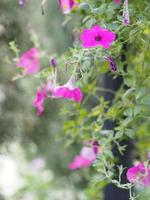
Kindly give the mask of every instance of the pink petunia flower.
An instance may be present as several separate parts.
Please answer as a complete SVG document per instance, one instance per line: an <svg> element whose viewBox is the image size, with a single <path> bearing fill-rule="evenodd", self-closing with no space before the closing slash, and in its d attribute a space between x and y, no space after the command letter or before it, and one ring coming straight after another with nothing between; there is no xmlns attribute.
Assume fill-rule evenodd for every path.
<svg viewBox="0 0 150 200"><path fill-rule="evenodd" d="M115 40L116 36L115 33L101 27L101 26L96 25L94 26L90 29L84 29L82 33L80 38L82 41L82 46L85 48L90 48L94 47L101 46L105 48L109 48L114 40Z"/></svg>
<svg viewBox="0 0 150 200"><path fill-rule="evenodd" d="M75 157L72 163L69 164L69 169L74 170L81 168L85 168L91 166L92 164L96 159L98 152L98 150L99 146L93 144L93 146L92 147L88 147L84 146L81 150L79 155L75 156Z"/></svg>
<svg viewBox="0 0 150 200"><path fill-rule="evenodd" d="M121 0L115 0L113 1L117 4L121 4Z"/></svg>
<svg viewBox="0 0 150 200"><path fill-rule="evenodd" d="M52 86L54 85L50 82L49 81L47 85L47 89L50 93L51 92L53 98L63 98L70 99L77 102L81 102L83 97L83 94L81 90L79 89L81 88L75 87L75 77L73 76L72 75L68 82L64 85L60 86Z"/></svg>
<svg viewBox="0 0 150 200"><path fill-rule="evenodd" d="M79 6L79 3L76 2L76 0L59 0L59 4L63 13L65 14L69 14L73 9Z"/></svg>
<svg viewBox="0 0 150 200"><path fill-rule="evenodd" d="M139 164L128 169L127 174L127 180L128 178L129 182L134 183L138 183L145 187L149 185L150 185L150 168L144 167L146 166L142 163L139 163Z"/></svg>
<svg viewBox="0 0 150 200"><path fill-rule="evenodd" d="M38 73L40 69L39 53L37 49L36 48L32 48L30 49L26 52L25 52L21 55L17 64L18 69L19 68L23 68L24 70L24 75L33 74Z"/></svg>
<svg viewBox="0 0 150 200"><path fill-rule="evenodd" d="M38 116L42 115L42 114L44 110L44 101L47 97L47 93L45 85L43 88L38 88L36 94L36 98L33 102L33 105L36 109L37 107L37 114Z"/></svg>

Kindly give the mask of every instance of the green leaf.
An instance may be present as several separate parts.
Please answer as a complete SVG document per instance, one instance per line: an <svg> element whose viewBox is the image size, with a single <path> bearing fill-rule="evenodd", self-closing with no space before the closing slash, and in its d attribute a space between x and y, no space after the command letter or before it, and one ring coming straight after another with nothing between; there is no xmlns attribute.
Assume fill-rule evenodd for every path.
<svg viewBox="0 0 150 200"><path fill-rule="evenodd" d="M136 94L136 100L137 100L143 97L146 93L146 88L145 87L141 87L141 89L140 87Z"/></svg>
<svg viewBox="0 0 150 200"><path fill-rule="evenodd" d="M135 133L133 129L126 129L125 131L125 135L129 136L128 137L133 139L135 135Z"/></svg>
<svg viewBox="0 0 150 200"><path fill-rule="evenodd" d="M123 114L128 117L132 117L133 115L133 110L130 108L129 108L125 110Z"/></svg>

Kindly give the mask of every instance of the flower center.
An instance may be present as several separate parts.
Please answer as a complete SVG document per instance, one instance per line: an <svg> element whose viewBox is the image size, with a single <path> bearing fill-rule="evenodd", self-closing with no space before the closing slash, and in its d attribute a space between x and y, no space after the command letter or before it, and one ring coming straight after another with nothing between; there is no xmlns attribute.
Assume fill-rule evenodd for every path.
<svg viewBox="0 0 150 200"><path fill-rule="evenodd" d="M95 39L97 41L101 41L102 37L100 36L96 36Z"/></svg>

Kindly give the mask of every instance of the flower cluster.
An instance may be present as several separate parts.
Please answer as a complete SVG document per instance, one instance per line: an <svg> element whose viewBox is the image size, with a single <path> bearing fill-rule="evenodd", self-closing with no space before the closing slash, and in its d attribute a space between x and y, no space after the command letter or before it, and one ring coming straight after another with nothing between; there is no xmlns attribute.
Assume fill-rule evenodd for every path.
<svg viewBox="0 0 150 200"><path fill-rule="evenodd" d="M61 98L70 99L77 102L81 102L83 97L83 95L80 89L81 88L79 88L75 86L76 82L75 77L73 74L65 85L60 86L56 84L56 80L50 80L45 84L47 85L37 90L36 98L33 103L33 106L37 108L38 111L37 114L40 115L43 113L44 109L44 101L49 95L47 94L51 94L51 98ZM83 43L83 47L88 48L99 46L101 46L105 48L109 48L111 44L115 39L115 33L112 32L97 25L98 26L94 26L90 29L84 29L83 33L81 35L81 39ZM17 67L19 68L23 68L23 74L25 75L34 74L40 71L39 51L35 48L32 48L28 50L29 51L22 53L17 63ZM112 58L111 57L107 57L107 59L110 63L110 67L114 72L116 69L116 65ZM55 59L51 59L51 64L53 68L56 68L57 63ZM55 76L53 76L54 78L55 79Z"/></svg>
<svg viewBox="0 0 150 200"><path fill-rule="evenodd" d="M83 95L80 89L81 88L76 87L75 85L76 81L75 80L75 76L71 76L71 77L67 83L61 86L57 85L55 80L51 80L49 81L43 86L37 90L36 98L33 103L33 106L37 108L38 112L38 116L42 114L44 109L44 100L51 96L51 98L63 98L70 99L77 102L81 102ZM93 48L101 46L102 48L106 49L110 48L110 47L115 40L117 35L113 32L98 25L95 25L89 29L84 29L81 34L80 38L82 42L82 47L85 48ZM17 67L23 69L23 75L26 75L38 73L40 70L40 63L39 59L40 55L39 51L35 48L31 48L26 52L22 53L17 63ZM75 0L59 0L59 5L63 13L66 14L70 13L73 9L79 7L79 3ZM129 22L128 1L129 0L125 0L124 2L123 9L123 19L124 19L123 23L128 26ZM110 68L112 71L116 71L116 64L112 57L108 56L107 55L106 59L110 64ZM55 68L57 64L56 60L52 59L51 61L51 65ZM27 0L19 0L19 5L24 5L26 1ZM122 0L114 0L115 3L120 4Z"/></svg>
<svg viewBox="0 0 150 200"><path fill-rule="evenodd" d="M62 85L60 85L56 84L56 77L54 74L51 79L45 84L40 88L38 88L36 94L36 98L33 102L33 105L36 109L37 107L37 113L39 116L43 113L44 109L44 100L48 98L50 94L51 99L52 98L60 98L69 99L77 102L81 102L83 97L83 94L80 88L76 87L76 80L75 75L72 75L66 84ZM38 73L40 69L39 53L37 49L36 48L32 48L22 54L21 55L17 63L17 67L19 68L23 68L23 75L28 75ZM52 67L55 68L56 68L57 63L55 59L52 59L51 62Z"/></svg>
<svg viewBox="0 0 150 200"><path fill-rule="evenodd" d="M44 111L44 101L50 98L54 99L55 98L59 99L61 98L65 99L69 99L76 102L81 102L83 98L83 94L80 88L76 87L76 76L73 74L65 84L61 85L57 84L55 73L57 70L57 61L54 59L52 59L51 62L53 74L47 82L43 85L37 89L36 96L35 100L33 101L33 105L37 110L37 115L40 116ZM98 48L100 47L106 50L108 55L108 49L112 46L116 39L116 34L110 30L104 28L97 24L96 24L89 28L84 28L81 34L80 39L82 43L82 48ZM69 169L74 170L91 166L94 161L96 160L100 147L97 141L95 141L89 146L84 145L81 150L79 155L76 155L73 160L69 165ZM32 48L25 52L22 53L17 63L17 67L23 69L23 75L37 74L40 70L40 53L36 48ZM129 169L127 173L127 177L130 182L135 183L139 183L145 186L150 185L150 169L146 168L142 162L140 164ZM78 8L80 4L75 0L59 0L59 5L61 9L64 14L69 14L74 8ZM123 25L129 25L130 21L129 19L128 0L124 0L123 9ZM105 60L109 62L111 72L117 70L116 63L112 57L108 56L105 56ZM26 0L19 0L19 3L21 6L25 4ZM123 2L120 0L114 0L115 4L120 4Z"/></svg>

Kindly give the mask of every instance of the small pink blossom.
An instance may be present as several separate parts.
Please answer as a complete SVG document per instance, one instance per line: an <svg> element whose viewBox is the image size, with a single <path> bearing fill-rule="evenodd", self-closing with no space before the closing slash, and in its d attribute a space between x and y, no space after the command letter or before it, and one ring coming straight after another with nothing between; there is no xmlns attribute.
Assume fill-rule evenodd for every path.
<svg viewBox="0 0 150 200"><path fill-rule="evenodd" d="M76 0L59 0L59 4L63 13L65 14L69 14L73 9L79 6L79 3L76 2Z"/></svg>
<svg viewBox="0 0 150 200"><path fill-rule="evenodd" d="M73 76L72 75L68 82L64 85L60 86L53 86L53 85L50 81L47 85L47 90L51 92L52 96L52 97L57 98L63 98L70 99L77 102L81 102L83 97L83 95L80 89L81 88L75 87L75 77Z"/></svg>
<svg viewBox="0 0 150 200"><path fill-rule="evenodd" d="M127 174L127 179L132 183L138 183L145 187L149 185L150 185L150 168L144 167L146 166L142 163L139 163L139 164L128 169Z"/></svg>
<svg viewBox="0 0 150 200"><path fill-rule="evenodd" d="M33 74L38 73L40 69L39 53L37 49L36 48L32 48L27 51L21 54L21 55L17 64L18 69L19 68L23 68L24 70L24 75Z"/></svg>
<svg viewBox="0 0 150 200"><path fill-rule="evenodd" d="M117 4L121 4L121 0L115 0L113 1Z"/></svg>
<svg viewBox="0 0 150 200"><path fill-rule="evenodd" d="M94 47L101 46L105 48L109 48L114 40L115 40L116 36L115 33L101 27L101 26L96 25L94 26L90 29L84 29L82 33L80 38L82 41L82 46L85 48L90 48Z"/></svg>
<svg viewBox="0 0 150 200"><path fill-rule="evenodd" d="M88 147L84 146L81 150L79 155L75 156L75 157L72 163L69 164L69 168L72 170L78 169L81 168L85 168L91 166L92 164L96 159L98 152L98 150L99 146L97 146L96 144L91 147Z"/></svg>
<svg viewBox="0 0 150 200"><path fill-rule="evenodd" d="M36 109L37 107L37 114L38 116L42 115L42 114L44 110L44 101L47 97L47 93L45 85L43 88L38 88L36 95L36 99L33 101L33 105Z"/></svg>

